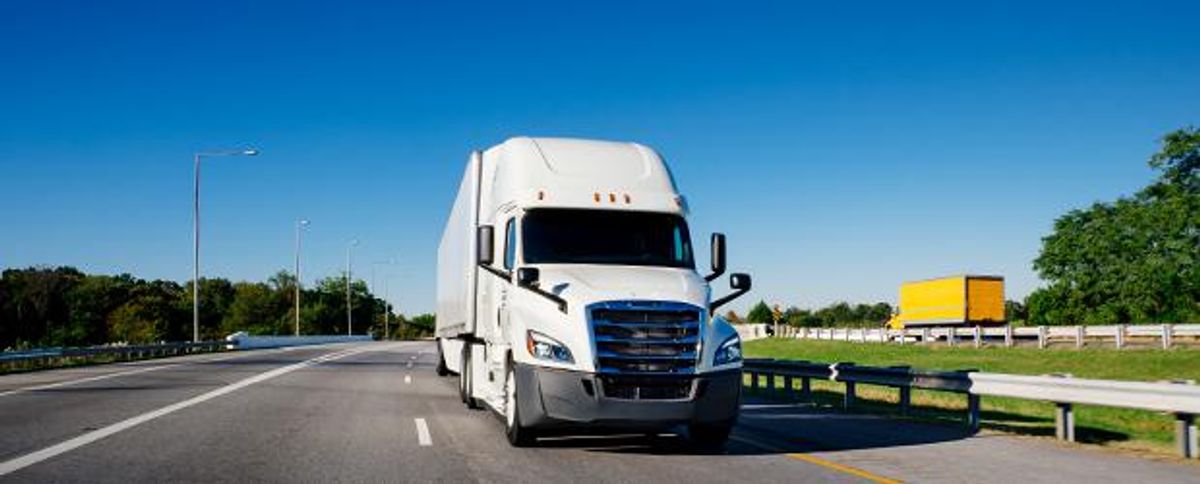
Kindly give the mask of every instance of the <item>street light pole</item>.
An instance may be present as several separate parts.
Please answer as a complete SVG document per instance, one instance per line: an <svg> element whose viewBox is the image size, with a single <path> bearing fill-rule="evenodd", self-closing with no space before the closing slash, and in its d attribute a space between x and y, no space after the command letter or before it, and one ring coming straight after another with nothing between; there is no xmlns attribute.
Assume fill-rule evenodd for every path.
<svg viewBox="0 0 1200 484"><path fill-rule="evenodd" d="M199 342L199 284L200 272L199 268L200 236L200 170L202 157L231 156L256 156L259 152L255 149L245 149L241 150L233 150L198 152L194 154L194 176L193 219L194 223L193 234L193 342Z"/></svg>
<svg viewBox="0 0 1200 484"><path fill-rule="evenodd" d="M371 291L374 292L379 291L376 275L376 266L384 264L394 266L396 261L395 258L390 258L385 261L374 261L371 265ZM385 316L384 320L385 340L388 333L389 311L386 291L386 288L383 293L384 301L384 314ZM386 286L387 276L385 273L385 288Z"/></svg>
<svg viewBox="0 0 1200 484"><path fill-rule="evenodd" d="M310 222L305 219L299 219L296 223L295 256L295 302L295 336L300 336L300 317L301 279L302 275L301 270L301 229L308 226Z"/></svg>
<svg viewBox="0 0 1200 484"><path fill-rule="evenodd" d="M384 340L390 340L390 333L389 329L390 319L389 285L387 276L384 280L384 307L385 311L384 326Z"/></svg>
<svg viewBox="0 0 1200 484"><path fill-rule="evenodd" d="M346 273L346 299L347 319L348 327L347 332L348 336L352 335L352 302L351 297L352 263L352 248L358 244L358 239L352 239L347 246Z"/></svg>

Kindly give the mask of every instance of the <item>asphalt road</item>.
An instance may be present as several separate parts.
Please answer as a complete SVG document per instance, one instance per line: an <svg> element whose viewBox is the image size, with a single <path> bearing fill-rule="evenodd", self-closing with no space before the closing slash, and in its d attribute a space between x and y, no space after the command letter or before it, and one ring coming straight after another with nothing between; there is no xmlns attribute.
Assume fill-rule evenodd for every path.
<svg viewBox="0 0 1200 484"><path fill-rule="evenodd" d="M670 434L566 436L543 440L537 449L513 449L504 441L501 422L488 412L467 410L458 400L455 379L437 377L433 371L436 355L431 342L338 345L185 357L126 364L0 376L0 481L11 482L557 482L1006 482L1200 482L1200 465L1153 461L1041 440L994 435L970 436L955 428L865 416L823 413L808 407L748 404L726 452L708 455L691 449L681 437Z"/></svg>

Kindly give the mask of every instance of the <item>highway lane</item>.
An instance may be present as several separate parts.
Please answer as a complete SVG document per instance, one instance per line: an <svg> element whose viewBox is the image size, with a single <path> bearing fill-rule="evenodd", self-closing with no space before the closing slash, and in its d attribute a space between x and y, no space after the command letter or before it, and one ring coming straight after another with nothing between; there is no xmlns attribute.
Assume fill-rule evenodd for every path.
<svg viewBox="0 0 1200 484"><path fill-rule="evenodd" d="M13 470L0 480L18 482L266 481L270 482L421 481L458 482L781 482L885 482L893 480L940 482L1119 480L1175 482L1200 479L1200 466L1156 462L1037 441L1000 436L969 436L954 428L854 415L825 414L803 407L749 404L727 452L713 456L696 453L677 435L556 437L533 449L511 449L503 438L501 423L488 412L466 410L458 401L454 379L434 376L435 350L429 342L403 342L303 348L284 352L247 353L226 361L200 361L53 389L24 392L0 397L0 468L27 455L150 415L136 424ZM195 402L161 415L153 413L181 402ZM330 353L340 358L313 361Z"/></svg>

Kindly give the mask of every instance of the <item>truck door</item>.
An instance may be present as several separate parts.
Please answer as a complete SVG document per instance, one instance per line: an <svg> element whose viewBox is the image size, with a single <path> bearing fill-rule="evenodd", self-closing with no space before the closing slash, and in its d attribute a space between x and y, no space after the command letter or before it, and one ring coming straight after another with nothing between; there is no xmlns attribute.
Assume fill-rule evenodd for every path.
<svg viewBox="0 0 1200 484"><path fill-rule="evenodd" d="M501 344L508 344L508 327L509 309L508 302L509 294L514 288L512 284L505 284L500 288L495 330L496 340ZM516 223L516 216L508 219L505 226L505 235L503 265L504 269L511 274L516 270L517 234Z"/></svg>

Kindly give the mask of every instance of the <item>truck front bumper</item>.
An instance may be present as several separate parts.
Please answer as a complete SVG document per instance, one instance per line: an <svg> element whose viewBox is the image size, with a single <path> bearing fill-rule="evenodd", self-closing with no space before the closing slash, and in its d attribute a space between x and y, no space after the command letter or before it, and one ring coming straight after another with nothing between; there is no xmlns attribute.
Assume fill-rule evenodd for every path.
<svg viewBox="0 0 1200 484"><path fill-rule="evenodd" d="M532 427L586 425L622 427L662 427L682 423L722 423L734 421L738 414L742 384L741 369L686 376L642 377L631 375L602 375L519 364L515 367L521 424Z"/></svg>

